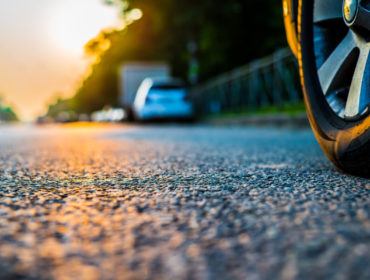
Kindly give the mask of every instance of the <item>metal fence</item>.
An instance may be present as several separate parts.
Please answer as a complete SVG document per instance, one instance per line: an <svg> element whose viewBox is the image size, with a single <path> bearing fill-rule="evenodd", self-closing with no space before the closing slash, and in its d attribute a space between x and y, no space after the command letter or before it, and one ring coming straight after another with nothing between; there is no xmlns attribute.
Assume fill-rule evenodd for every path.
<svg viewBox="0 0 370 280"><path fill-rule="evenodd" d="M237 112L249 110L254 110L265 107L274 106L278 107L290 104L297 104L302 102L301 88L299 82L298 66L295 58L288 49L281 49L269 56L252 62L249 64L219 76L201 85L194 87L191 91L191 97L194 101L195 109L198 115L209 115L227 112Z"/></svg>

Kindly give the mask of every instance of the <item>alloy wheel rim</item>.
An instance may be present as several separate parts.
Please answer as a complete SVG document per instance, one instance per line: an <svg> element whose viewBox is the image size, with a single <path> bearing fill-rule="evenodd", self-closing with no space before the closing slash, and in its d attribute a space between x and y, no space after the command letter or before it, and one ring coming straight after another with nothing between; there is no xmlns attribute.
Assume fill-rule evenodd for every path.
<svg viewBox="0 0 370 280"><path fill-rule="evenodd" d="M370 50L370 0L315 0L314 5L313 17L314 37L314 47L318 78L324 95L331 109L341 118L349 120L356 120L365 116L369 113L370 95L370 58L369 54Z"/></svg>

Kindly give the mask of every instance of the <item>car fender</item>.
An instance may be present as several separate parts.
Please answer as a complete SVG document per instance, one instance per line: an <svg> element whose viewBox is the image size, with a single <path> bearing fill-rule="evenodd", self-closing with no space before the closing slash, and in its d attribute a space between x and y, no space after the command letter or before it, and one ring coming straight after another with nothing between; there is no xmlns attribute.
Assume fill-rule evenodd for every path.
<svg viewBox="0 0 370 280"><path fill-rule="evenodd" d="M295 56L296 58L298 54L298 47L299 41L298 43L297 28L297 14L298 0L283 0L283 6L284 24L286 32L287 41L291 50Z"/></svg>

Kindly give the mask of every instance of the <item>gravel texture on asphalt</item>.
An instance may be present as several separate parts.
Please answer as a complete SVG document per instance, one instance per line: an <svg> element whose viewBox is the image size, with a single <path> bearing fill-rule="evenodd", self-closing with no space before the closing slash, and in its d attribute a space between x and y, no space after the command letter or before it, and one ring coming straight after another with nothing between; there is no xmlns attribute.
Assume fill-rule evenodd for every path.
<svg viewBox="0 0 370 280"><path fill-rule="evenodd" d="M370 279L370 180L343 175L326 159L309 129L300 131L253 128L216 128L204 126L72 126L63 126L0 128L0 279L333 279Z"/></svg>

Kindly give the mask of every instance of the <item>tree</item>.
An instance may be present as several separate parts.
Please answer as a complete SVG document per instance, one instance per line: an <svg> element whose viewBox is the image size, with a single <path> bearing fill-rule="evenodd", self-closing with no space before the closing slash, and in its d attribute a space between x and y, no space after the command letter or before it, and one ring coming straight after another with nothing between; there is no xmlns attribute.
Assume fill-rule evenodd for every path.
<svg viewBox="0 0 370 280"><path fill-rule="evenodd" d="M2 100L0 97L0 124L1 122L1 121L10 122L19 121L19 119L17 115L10 106L4 106L2 102Z"/></svg>
<svg viewBox="0 0 370 280"><path fill-rule="evenodd" d="M180 77L186 80L191 56L188 49L189 42L194 42L198 47L195 55L199 62L199 76L201 81L246 63L256 58L269 54L275 49L285 45L285 40L281 12L280 1L272 0L204 0L200 1L190 0L119 0L115 1L109 0L108 4L121 4L123 14L127 15L135 9L141 9L143 17L129 25L124 30L101 34L86 45L86 52L97 57L97 63L93 65L91 74L84 82L71 101L71 107L78 112L88 113L100 109L105 105L118 106L118 69L120 64L127 61L154 60L164 60L169 62L175 76Z"/></svg>

